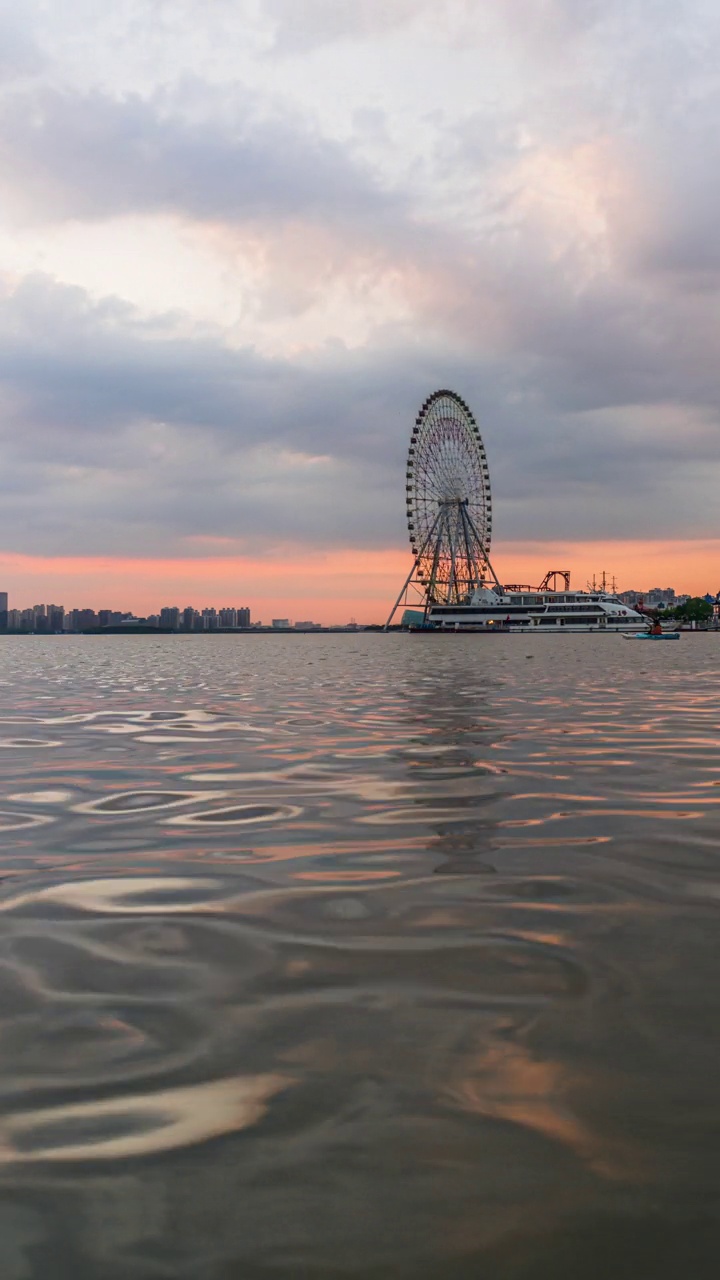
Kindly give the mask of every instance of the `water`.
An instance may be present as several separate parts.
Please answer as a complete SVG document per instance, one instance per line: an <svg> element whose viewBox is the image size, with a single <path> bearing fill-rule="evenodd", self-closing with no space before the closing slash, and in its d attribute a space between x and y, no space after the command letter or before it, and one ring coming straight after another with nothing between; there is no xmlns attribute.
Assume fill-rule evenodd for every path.
<svg viewBox="0 0 720 1280"><path fill-rule="evenodd" d="M534 1280L715 1277L718 1248L720 921L720 637L687 635L676 645L636 645L614 636L357 636L7 638L0 641L0 1270L1 1280L358 1278Z"/></svg>

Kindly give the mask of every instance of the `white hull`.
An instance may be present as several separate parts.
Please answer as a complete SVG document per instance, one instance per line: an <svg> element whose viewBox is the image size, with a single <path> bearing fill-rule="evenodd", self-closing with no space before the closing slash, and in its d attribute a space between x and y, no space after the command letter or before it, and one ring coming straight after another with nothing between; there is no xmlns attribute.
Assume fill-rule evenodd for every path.
<svg viewBox="0 0 720 1280"><path fill-rule="evenodd" d="M499 634L530 634L547 635L570 634L592 634L615 633L634 636L637 630L638 622L633 622L631 626L609 625L602 626L586 625L547 627L537 627L529 625L518 625L510 627L501 627L466 625L435 627L431 629L454 633L458 632L480 634L493 630Z"/></svg>
<svg viewBox="0 0 720 1280"><path fill-rule="evenodd" d="M508 634L551 634L610 633L633 634L647 626L643 615L624 605L615 596L599 592L504 592L482 586L476 590L471 600L464 604L431 606L427 621L434 629L454 631L490 632L498 630Z"/></svg>

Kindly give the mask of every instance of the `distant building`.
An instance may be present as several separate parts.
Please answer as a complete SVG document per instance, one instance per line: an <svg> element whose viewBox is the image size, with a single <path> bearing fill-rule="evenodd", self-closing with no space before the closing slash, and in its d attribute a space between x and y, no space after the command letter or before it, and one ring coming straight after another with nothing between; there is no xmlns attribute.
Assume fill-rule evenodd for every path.
<svg viewBox="0 0 720 1280"><path fill-rule="evenodd" d="M47 608L47 614L48 630L51 632L62 632L64 625L64 619L65 611L63 606L51 604Z"/></svg>
<svg viewBox="0 0 720 1280"><path fill-rule="evenodd" d="M240 607L237 612L238 621L237 625L242 628L249 628L251 624L251 618L250 609L247 607Z"/></svg>
<svg viewBox="0 0 720 1280"><path fill-rule="evenodd" d="M649 607L656 608L662 608L670 606L674 606L676 600L675 593L673 588L668 588L652 587L645 594L645 602Z"/></svg>
<svg viewBox="0 0 720 1280"><path fill-rule="evenodd" d="M159 617L160 626L171 629L178 629L180 620L180 611L178 607L166 607L162 607Z"/></svg>
<svg viewBox="0 0 720 1280"><path fill-rule="evenodd" d="M216 630L218 625L218 618L216 610L213 608L207 608L202 610L202 630Z"/></svg>
<svg viewBox="0 0 720 1280"><path fill-rule="evenodd" d="M296 621L294 624L294 629L309 631L321 629L322 624L311 621Z"/></svg>
<svg viewBox="0 0 720 1280"><path fill-rule="evenodd" d="M191 606L187 606L183 611L182 618L182 623L184 631L192 631L194 628L196 613L195 609Z"/></svg>
<svg viewBox="0 0 720 1280"><path fill-rule="evenodd" d="M13 631L19 631L21 628L21 612L17 609L7 610L7 629Z"/></svg>
<svg viewBox="0 0 720 1280"><path fill-rule="evenodd" d="M237 617L237 609L230 607L226 607L219 610L219 626L222 628L236 628L238 624Z"/></svg>
<svg viewBox="0 0 720 1280"><path fill-rule="evenodd" d="M273 629L290 629L290 623L289 619L285 618L286 619L272 619L271 625Z"/></svg>
<svg viewBox="0 0 720 1280"><path fill-rule="evenodd" d="M65 613L63 623L63 630L76 632L96 627L100 625L98 614L93 609L79 609L75 608Z"/></svg>
<svg viewBox="0 0 720 1280"><path fill-rule="evenodd" d="M675 607L679 602L680 598L676 596L675 591L672 587L664 588L654 587L645 591L629 590L618 593L618 598L621 602L629 607L634 608L641 604L647 609L659 609Z"/></svg>
<svg viewBox="0 0 720 1280"><path fill-rule="evenodd" d="M0 630L5 630L8 626L8 592L0 592Z"/></svg>

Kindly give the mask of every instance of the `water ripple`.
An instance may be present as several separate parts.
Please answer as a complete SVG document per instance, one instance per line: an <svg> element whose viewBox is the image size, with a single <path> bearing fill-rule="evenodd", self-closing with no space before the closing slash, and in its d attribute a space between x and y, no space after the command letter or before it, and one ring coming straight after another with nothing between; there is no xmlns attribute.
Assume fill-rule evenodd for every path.
<svg viewBox="0 0 720 1280"><path fill-rule="evenodd" d="M240 1131L258 1123L265 1113L270 1099L291 1084L289 1077L270 1075L205 1082L194 1086L163 1090L153 1094L100 1099L28 1112L17 1111L0 1126L0 1162L9 1163L121 1160L194 1145L216 1136Z"/></svg>
<svg viewBox="0 0 720 1280"><path fill-rule="evenodd" d="M0 1175L6 1178L0 1269L11 1280L56 1274L113 1279L338 1276L521 1280L582 1275L597 1256L625 1257L632 1221L682 1224L713 1208L717 1143L718 914L720 910L718 636L695 636L650 657L612 637L511 638L480 646L472 637L349 636L292 638L292 661L283 637L17 637L3 651L3 774L0 801ZM652 1263L658 1280L702 1271L678 1226L683 1248Z"/></svg>

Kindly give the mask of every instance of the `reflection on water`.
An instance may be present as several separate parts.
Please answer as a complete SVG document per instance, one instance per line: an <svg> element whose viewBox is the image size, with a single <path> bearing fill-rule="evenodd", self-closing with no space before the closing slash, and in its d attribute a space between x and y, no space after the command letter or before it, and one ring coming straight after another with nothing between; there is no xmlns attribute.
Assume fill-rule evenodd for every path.
<svg viewBox="0 0 720 1280"><path fill-rule="evenodd" d="M539 1280L714 1277L719 1240L716 1078L719 1006L720 640L706 634L642 653L615 637L512 637L490 645L470 636L17 637L0 640L0 1086L0 1274L2 1280L325 1277Z"/></svg>

